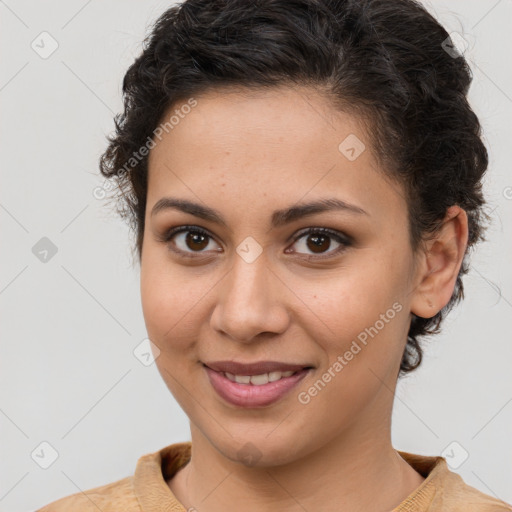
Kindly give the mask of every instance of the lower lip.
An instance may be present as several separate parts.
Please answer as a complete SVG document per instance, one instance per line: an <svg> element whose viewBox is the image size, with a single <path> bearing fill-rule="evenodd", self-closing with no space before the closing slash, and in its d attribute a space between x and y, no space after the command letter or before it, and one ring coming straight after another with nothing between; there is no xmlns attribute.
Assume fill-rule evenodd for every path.
<svg viewBox="0 0 512 512"><path fill-rule="evenodd" d="M277 381L267 383L262 385L242 384L234 382L225 377L223 373L215 371L205 366L205 368L212 386L219 396L231 404L241 407L258 407L270 405L283 397L301 381L308 373L310 369L304 369L289 377L284 377Z"/></svg>

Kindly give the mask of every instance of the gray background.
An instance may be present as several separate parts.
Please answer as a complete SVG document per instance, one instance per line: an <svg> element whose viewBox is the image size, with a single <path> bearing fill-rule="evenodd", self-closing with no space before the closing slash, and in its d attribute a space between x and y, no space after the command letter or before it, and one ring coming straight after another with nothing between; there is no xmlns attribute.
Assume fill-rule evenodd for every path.
<svg viewBox="0 0 512 512"><path fill-rule="evenodd" d="M163 1L75 0L66 2L10 0L0 2L1 43L0 92L1 167L0 218L2 233L0 281L1 330L0 361L0 511L30 511L58 498L132 475L139 456L189 438L188 421L164 385L154 365L145 366L132 353L146 336L139 295L139 270L131 266L129 229L94 194L95 187L104 187L96 163L105 145L105 135L113 130L113 115L121 110L121 79L138 52L149 25L171 4ZM511 163L512 75L510 63L512 0L442 0L426 4L450 31L462 33L470 46L466 52L475 72L470 99L482 122L491 158L486 190L493 219L487 241L473 255L473 269L465 280L467 299L447 318L442 335L428 341L423 368L400 382L396 395L393 422L393 442L396 449L429 455L448 454L467 484L512 503L512 435L511 316L512 182ZM34 247L45 236L57 247L57 253L43 262L32 252ZM51 50L51 38L39 34L46 30L60 46L45 59L31 47L33 40L39 52ZM40 466L51 462L52 449L40 443L48 442L59 456L46 470Z"/></svg>

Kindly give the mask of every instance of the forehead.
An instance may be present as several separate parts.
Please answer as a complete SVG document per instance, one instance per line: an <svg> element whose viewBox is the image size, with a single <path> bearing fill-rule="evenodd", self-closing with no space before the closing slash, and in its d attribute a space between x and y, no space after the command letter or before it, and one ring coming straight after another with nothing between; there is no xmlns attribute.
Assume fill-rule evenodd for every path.
<svg viewBox="0 0 512 512"><path fill-rule="evenodd" d="M183 143L200 145L210 143L210 149L220 149L227 145L241 145L247 148L259 142L290 143L296 146L301 142L318 143L329 134L339 136L346 132L359 132L362 138L365 125L357 116L338 111L320 91L306 87L281 87L266 89L216 89L205 93L195 98L195 107L186 109L188 113L180 115L180 119L174 116L175 123L168 132L168 139L172 139L176 144ZM171 115L185 108L187 100L175 103L164 117L164 122Z"/></svg>
<svg viewBox="0 0 512 512"><path fill-rule="evenodd" d="M164 121L174 114L177 120L150 152L148 166L149 174L148 205L152 204L167 192L175 196L179 193L187 197L206 198L240 204L244 202L248 208L260 196L275 204L285 198L296 201L307 195L307 199L324 198L327 192L339 191L343 200L358 203L362 197L374 197L373 204L385 206L396 189L384 177L370 148L373 143L368 138L366 125L356 115L336 110L327 98L313 88L283 88L241 91L216 90L195 97L195 107L179 110L186 102L176 103L164 117Z"/></svg>

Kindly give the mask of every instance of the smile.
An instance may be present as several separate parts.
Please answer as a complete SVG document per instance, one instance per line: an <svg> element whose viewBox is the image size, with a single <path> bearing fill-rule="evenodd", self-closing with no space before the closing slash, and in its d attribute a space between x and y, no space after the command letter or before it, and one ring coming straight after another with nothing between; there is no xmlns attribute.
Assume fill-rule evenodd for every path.
<svg viewBox="0 0 512 512"><path fill-rule="evenodd" d="M224 372L224 376L226 376L230 381L248 385L249 384L258 386L277 381L283 378L289 377L297 373L293 371L280 372L282 371L275 371L273 372L250 376L248 375L236 375L228 372Z"/></svg>
<svg viewBox="0 0 512 512"><path fill-rule="evenodd" d="M294 371L289 370L284 372L278 371L252 375L239 375L226 372L216 371L206 366L203 366L206 372L210 383L213 389L220 398L231 405L248 408L261 407L268 406L282 399L308 375L313 369L309 367Z"/></svg>

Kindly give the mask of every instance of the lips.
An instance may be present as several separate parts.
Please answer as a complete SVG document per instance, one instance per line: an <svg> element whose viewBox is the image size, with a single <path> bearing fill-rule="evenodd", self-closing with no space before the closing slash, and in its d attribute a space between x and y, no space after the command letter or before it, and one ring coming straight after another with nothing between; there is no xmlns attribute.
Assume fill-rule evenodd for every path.
<svg viewBox="0 0 512 512"><path fill-rule="evenodd" d="M264 383L252 384L233 382L222 372L213 370L205 365L204 368L211 386L224 403L240 408L246 408L267 407L281 400L290 395L291 391L304 379L308 376L311 370L302 369L289 376L284 376L276 381ZM247 371L247 365L244 365L243 371Z"/></svg>
<svg viewBox="0 0 512 512"><path fill-rule="evenodd" d="M241 363L233 361L216 361L204 363L204 365L213 370L218 372L225 373L225 372L236 375L241 375L250 376L279 371L282 372L291 371L295 372L307 368L312 368L312 366L307 364L295 364L273 361L260 361L252 363Z"/></svg>

